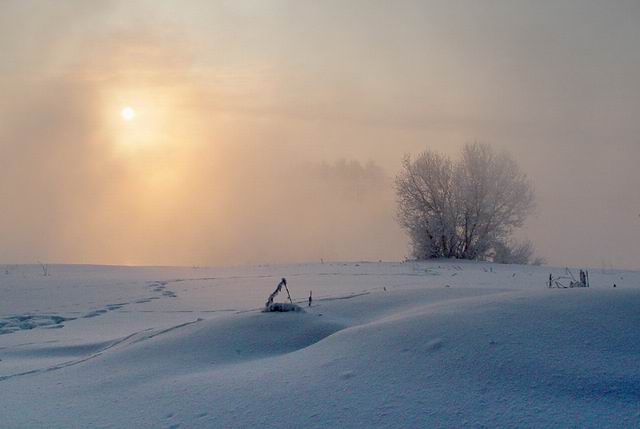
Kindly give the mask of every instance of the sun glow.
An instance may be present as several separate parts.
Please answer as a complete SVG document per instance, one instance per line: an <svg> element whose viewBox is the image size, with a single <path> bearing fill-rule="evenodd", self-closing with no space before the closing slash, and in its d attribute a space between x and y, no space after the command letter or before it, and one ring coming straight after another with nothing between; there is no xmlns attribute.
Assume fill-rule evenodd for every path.
<svg viewBox="0 0 640 429"><path fill-rule="evenodd" d="M135 118L136 114L135 110L131 107L127 106L128 107L124 107L121 111L121 115L124 120L129 121L133 120Z"/></svg>

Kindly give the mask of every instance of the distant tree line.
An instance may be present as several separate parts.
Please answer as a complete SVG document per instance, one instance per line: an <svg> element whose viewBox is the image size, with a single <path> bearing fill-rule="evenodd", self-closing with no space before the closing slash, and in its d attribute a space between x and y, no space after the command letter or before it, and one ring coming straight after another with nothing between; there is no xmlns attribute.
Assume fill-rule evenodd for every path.
<svg viewBox="0 0 640 429"><path fill-rule="evenodd" d="M458 159L454 160L443 154L428 150L415 157L407 156L403 159L402 169L395 182L398 202L398 216L400 224L407 232L410 238L413 254L416 259L453 258L476 260L489 260L505 263L530 263L533 256L533 244L529 241L518 242L512 238L513 231L523 226L528 215L533 211L535 196L532 184L511 156L505 152L497 152L490 145L477 143L464 145Z"/></svg>

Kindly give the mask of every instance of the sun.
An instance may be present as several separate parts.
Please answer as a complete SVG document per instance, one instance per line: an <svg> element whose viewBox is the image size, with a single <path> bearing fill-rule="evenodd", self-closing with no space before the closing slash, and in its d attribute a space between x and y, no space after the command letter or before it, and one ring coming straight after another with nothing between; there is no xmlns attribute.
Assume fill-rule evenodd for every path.
<svg viewBox="0 0 640 429"><path fill-rule="evenodd" d="M134 119L136 115L135 111L132 107L128 106L126 107L125 107L121 110L121 114L122 118L126 121L130 121Z"/></svg>

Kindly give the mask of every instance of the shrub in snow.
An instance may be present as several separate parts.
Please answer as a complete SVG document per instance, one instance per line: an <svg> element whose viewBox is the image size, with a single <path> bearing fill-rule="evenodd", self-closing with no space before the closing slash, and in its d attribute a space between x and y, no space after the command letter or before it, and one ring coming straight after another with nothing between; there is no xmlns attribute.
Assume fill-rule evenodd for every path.
<svg viewBox="0 0 640 429"><path fill-rule="evenodd" d="M284 312L295 311L293 312L303 311L301 307L293 303L292 299L287 286L287 282L285 278L282 278L280 282L277 286L275 290L270 295L265 305L264 312ZM273 300L282 289L284 286L290 303L274 303Z"/></svg>
<svg viewBox="0 0 640 429"><path fill-rule="evenodd" d="M265 308L263 312L304 312L304 310L299 306L295 304L291 303L273 303Z"/></svg>
<svg viewBox="0 0 640 429"><path fill-rule="evenodd" d="M515 241L510 241L509 243L497 242L494 246L494 250L491 256L493 262L505 264L527 264L533 261L534 247L532 241L526 240L521 242Z"/></svg>

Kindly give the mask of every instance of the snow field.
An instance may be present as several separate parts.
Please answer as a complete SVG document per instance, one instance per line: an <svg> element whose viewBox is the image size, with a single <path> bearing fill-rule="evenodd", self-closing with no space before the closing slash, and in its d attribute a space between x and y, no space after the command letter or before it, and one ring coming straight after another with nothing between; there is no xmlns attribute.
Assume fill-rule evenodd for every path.
<svg viewBox="0 0 640 429"><path fill-rule="evenodd" d="M551 268L434 261L429 263L383 263L317 264L216 269L88 267L52 267L49 278L37 278L37 272L0 283L0 289L7 298L0 308L0 321L21 316L41 317L40 309L52 317L66 318L55 330L40 325L0 334L0 427L280 427L284 422L291 427L637 427L640 423L640 273L628 271L591 272L591 289L546 289L545 281L550 271L558 274L563 270ZM304 305L311 288L315 303L303 313L261 313L259 308L282 276L287 277L293 297Z"/></svg>

